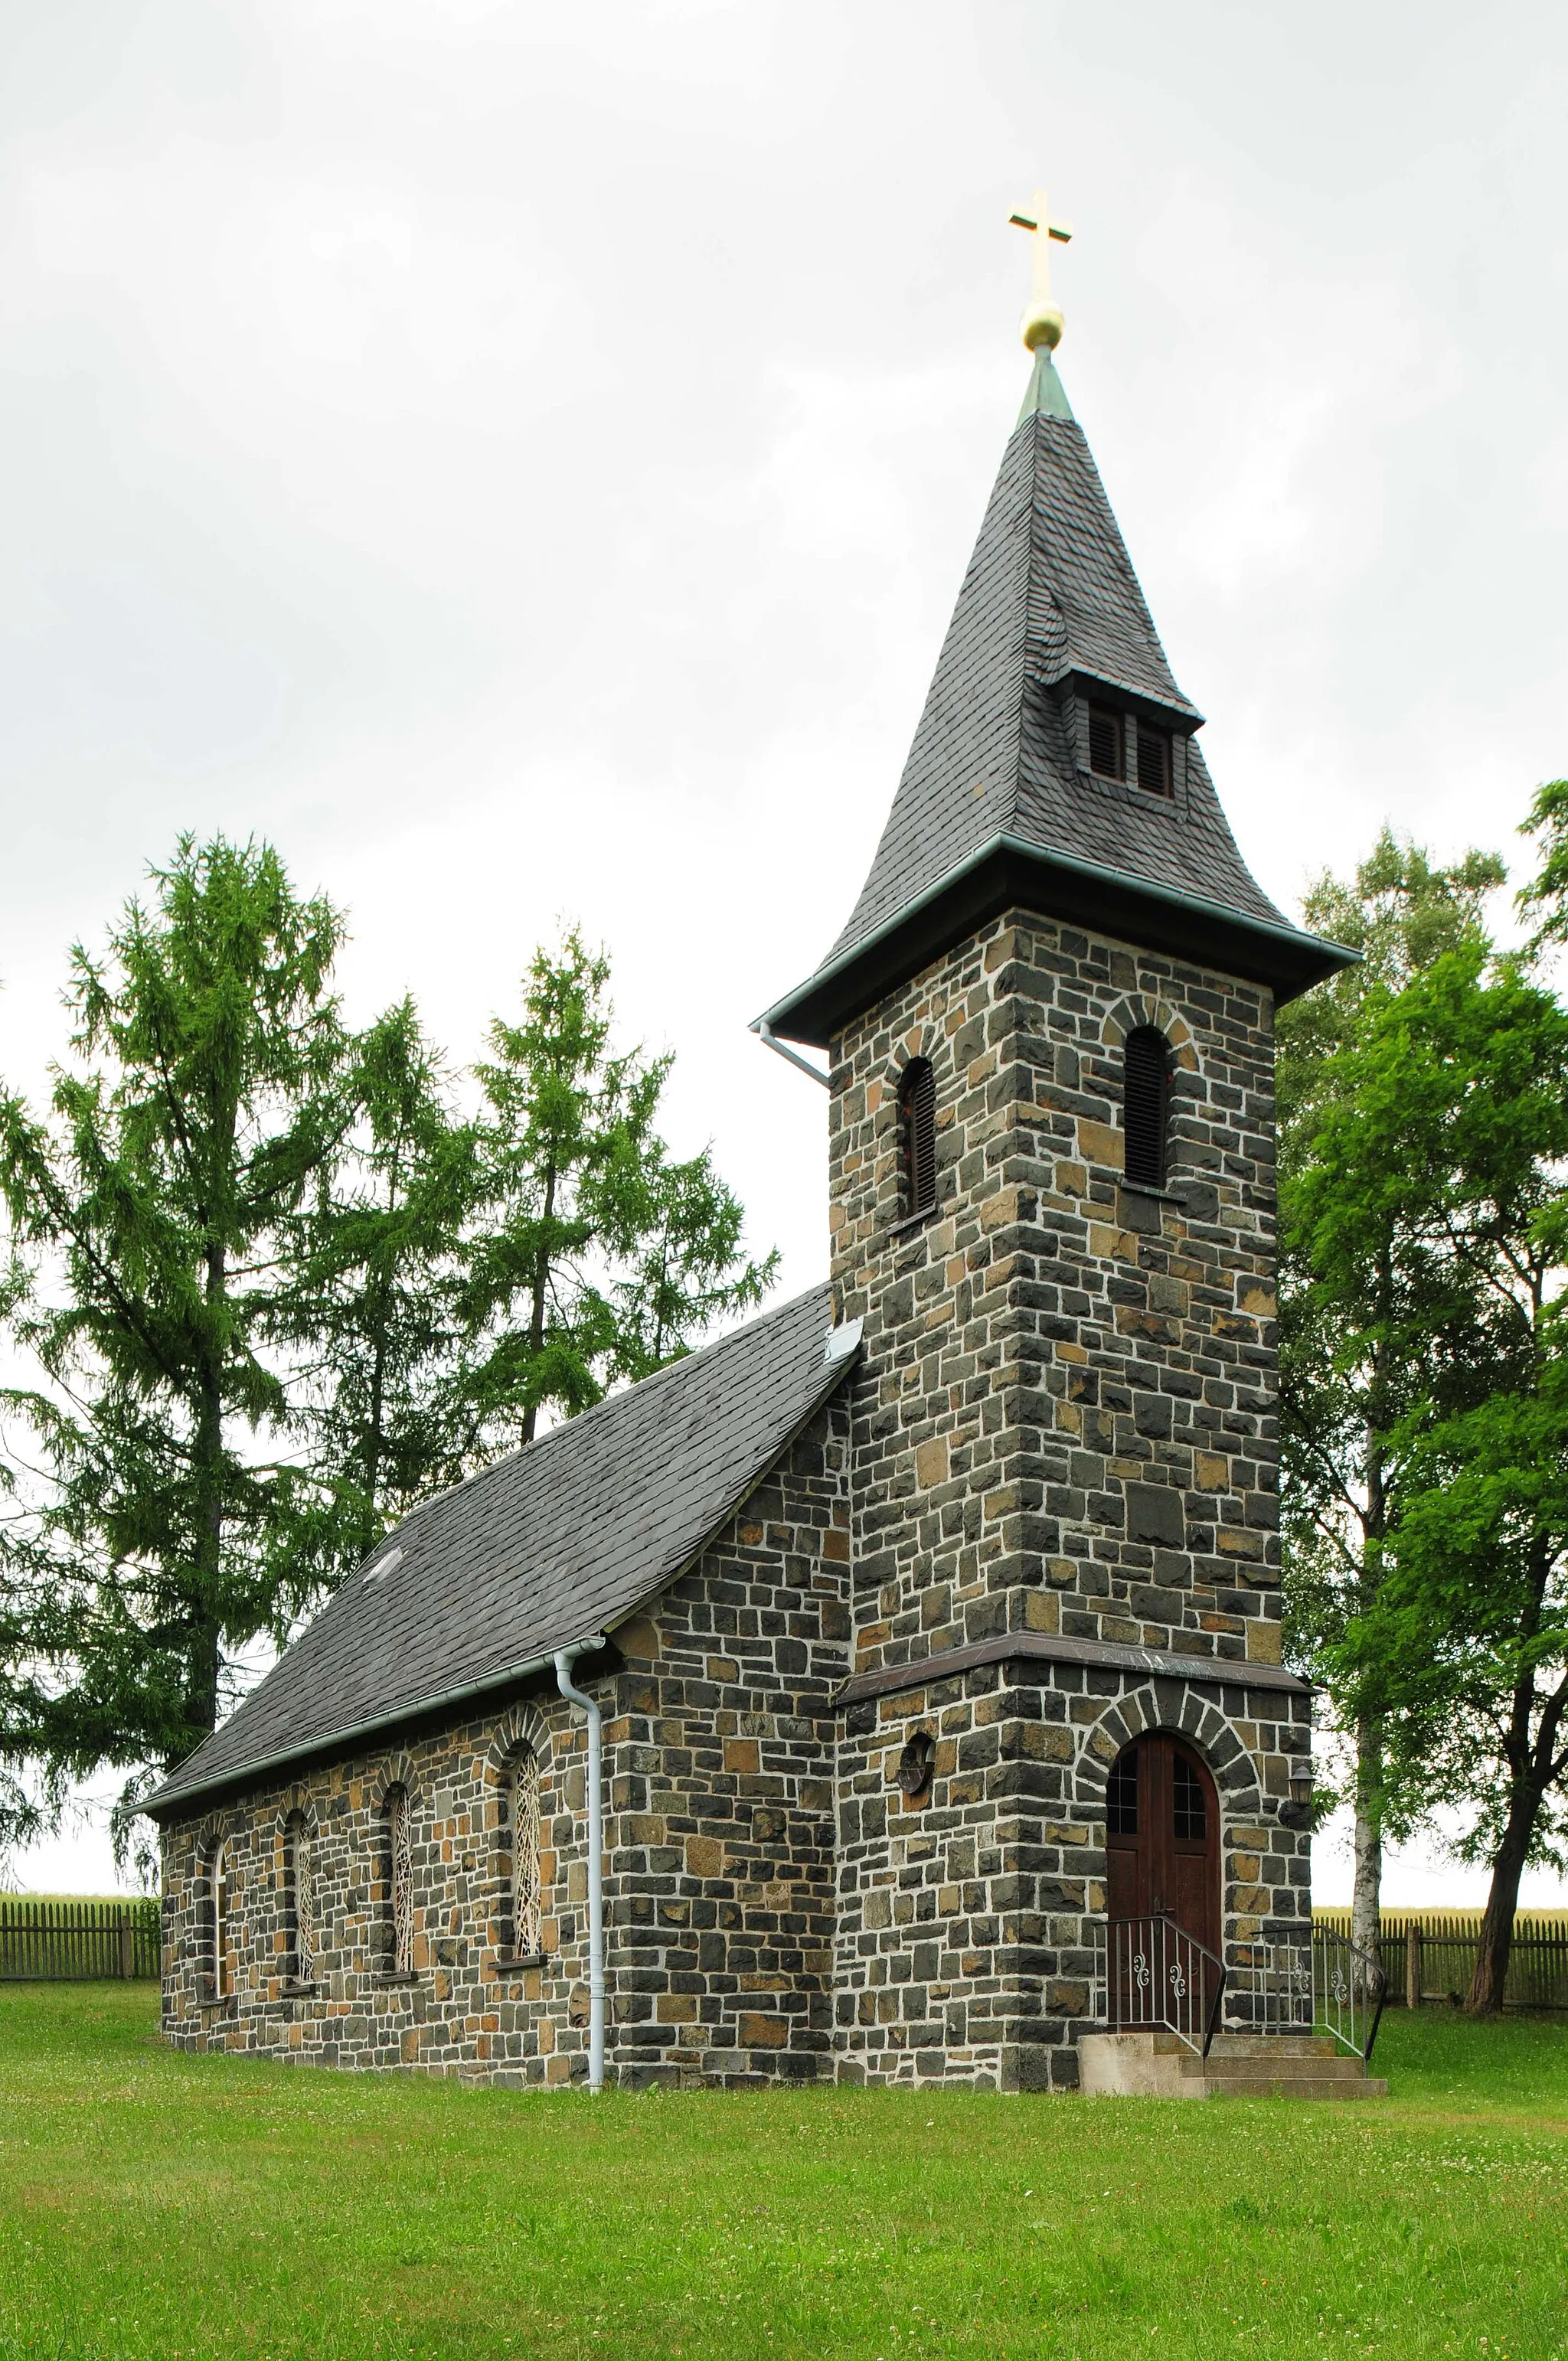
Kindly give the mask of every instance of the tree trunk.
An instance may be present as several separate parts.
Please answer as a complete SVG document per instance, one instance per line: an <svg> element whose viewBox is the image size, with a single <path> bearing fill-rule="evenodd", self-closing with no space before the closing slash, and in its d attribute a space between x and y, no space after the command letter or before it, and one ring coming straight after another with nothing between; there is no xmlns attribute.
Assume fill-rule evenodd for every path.
<svg viewBox="0 0 1568 2361"><path fill-rule="evenodd" d="M532 1297L530 1325L530 1369L536 1368L543 1348L548 1283L551 1268L550 1235L557 1181L556 1170L553 1163L548 1169L541 1224L540 1244ZM534 1438L537 1417L537 1400L531 1398L525 1409L521 1431L522 1444L530 1444Z"/></svg>
<svg viewBox="0 0 1568 2361"><path fill-rule="evenodd" d="M216 1729L221 1657L224 1498L224 1442L222 1371L214 1340L217 1312L226 1292L226 1257L221 1245L212 1245L206 1255L205 1294L212 1319L196 1379L197 1404L192 1455L195 1482L195 1551L197 1583L194 1642L187 1696L189 1724L199 1740Z"/></svg>
<svg viewBox="0 0 1568 2361"><path fill-rule="evenodd" d="M1493 2015L1501 2013L1520 1879L1541 1797L1531 1782L1516 1787L1501 1844L1494 1860L1491 1887L1482 1924L1475 1967L1465 2006L1473 2015Z"/></svg>
<svg viewBox="0 0 1568 2361"><path fill-rule="evenodd" d="M1351 1919L1351 1942L1372 1960L1379 1959L1380 1917L1382 1785L1382 1732L1379 1721L1368 1716L1357 1721L1353 1899Z"/></svg>

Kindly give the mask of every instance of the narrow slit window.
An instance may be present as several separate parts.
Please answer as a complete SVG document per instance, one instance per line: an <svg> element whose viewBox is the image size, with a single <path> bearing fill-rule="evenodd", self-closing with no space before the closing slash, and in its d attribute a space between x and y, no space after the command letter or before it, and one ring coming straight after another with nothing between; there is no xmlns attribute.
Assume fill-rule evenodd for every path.
<svg viewBox="0 0 1568 2361"><path fill-rule="evenodd" d="M1168 1050L1163 1036L1153 1027L1140 1027L1128 1035L1124 1055L1124 1123L1125 1178L1130 1184L1163 1188L1166 1174L1168 1098Z"/></svg>
<svg viewBox="0 0 1568 2361"><path fill-rule="evenodd" d="M226 2000L233 1992L233 1916L234 1908L232 1849L226 1839L218 1844L214 1856L211 1876L212 1896L213 1967L212 1979L214 1994L219 2001Z"/></svg>
<svg viewBox="0 0 1568 2361"><path fill-rule="evenodd" d="M1137 785L1144 791L1168 797L1172 794L1170 740L1167 734L1139 726L1137 733Z"/></svg>
<svg viewBox="0 0 1568 2361"><path fill-rule="evenodd" d="M316 1974L317 1946L312 1831L302 1811L291 1814L285 1831L286 1916L291 1980L303 1985L313 1982Z"/></svg>
<svg viewBox="0 0 1568 2361"><path fill-rule="evenodd" d="M542 1906L540 1788L537 1759L531 1749L523 1747L511 1758L503 1784L500 1937L502 1949L521 1958L537 1956L542 1949Z"/></svg>
<svg viewBox="0 0 1568 2361"><path fill-rule="evenodd" d="M1124 777L1124 750L1123 719L1113 708L1091 704L1089 709L1089 736L1091 770L1100 775L1119 780Z"/></svg>
<svg viewBox="0 0 1568 2361"><path fill-rule="evenodd" d="M898 1107L902 1212L906 1218L933 1211L936 1202L936 1089L934 1070L928 1059L916 1058L905 1068L899 1085Z"/></svg>
<svg viewBox="0 0 1568 2361"><path fill-rule="evenodd" d="M398 1784L388 1795L386 1808L387 1883L389 1919L387 1966L391 1972L404 1976L413 1971L413 1879L410 1799L406 1788Z"/></svg>

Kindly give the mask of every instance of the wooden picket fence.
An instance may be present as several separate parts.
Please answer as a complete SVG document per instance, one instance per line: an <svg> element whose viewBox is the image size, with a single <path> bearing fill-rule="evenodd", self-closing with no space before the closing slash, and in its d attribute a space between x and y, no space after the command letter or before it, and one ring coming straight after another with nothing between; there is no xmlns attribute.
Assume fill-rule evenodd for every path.
<svg viewBox="0 0 1568 2361"><path fill-rule="evenodd" d="M1380 1920L1380 1953L1387 1982L1387 2004L1397 2006L1462 2000L1469 1988L1477 1955L1482 1912L1383 1911ZM1531 1911L1516 1914L1505 1991L1505 2006L1530 2009L1568 2009L1568 1919ZM1350 1910L1321 1908L1313 1913L1316 1922L1348 1934Z"/></svg>
<svg viewBox="0 0 1568 2361"><path fill-rule="evenodd" d="M160 1905L156 1897L126 1900L82 1900L44 1896L0 1897L0 1981L83 1981L104 1979L156 1979L159 1972Z"/></svg>

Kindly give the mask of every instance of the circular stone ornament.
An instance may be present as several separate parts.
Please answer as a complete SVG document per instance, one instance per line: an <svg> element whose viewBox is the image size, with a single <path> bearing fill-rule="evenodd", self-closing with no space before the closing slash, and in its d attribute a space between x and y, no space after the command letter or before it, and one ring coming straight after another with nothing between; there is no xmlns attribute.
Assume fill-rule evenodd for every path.
<svg viewBox="0 0 1568 2361"><path fill-rule="evenodd" d="M912 1736L902 1751L895 1775L896 1783L904 1794L913 1800L925 1795L930 1789L934 1774L936 1742L929 1733L921 1731Z"/></svg>

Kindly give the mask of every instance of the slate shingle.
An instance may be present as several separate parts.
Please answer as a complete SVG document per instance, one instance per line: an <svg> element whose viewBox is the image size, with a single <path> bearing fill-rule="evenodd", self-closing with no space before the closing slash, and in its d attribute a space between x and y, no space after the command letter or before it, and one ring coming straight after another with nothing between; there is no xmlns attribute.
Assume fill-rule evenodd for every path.
<svg viewBox="0 0 1568 2361"><path fill-rule="evenodd" d="M821 1286L627 1389L417 1509L338 1591L236 1712L174 1772L147 1806L156 1813L372 1726L393 1725L459 1691L501 1682L518 1667L563 1645L612 1629L691 1562L846 1375L853 1355L828 1361L825 1349L832 1317L831 1290Z"/></svg>
<svg viewBox="0 0 1568 2361"><path fill-rule="evenodd" d="M1113 882L1123 902L1141 890L1190 903L1203 926L1232 919L1285 940L1237 972L1267 975L1270 959L1280 961L1277 989L1299 989L1347 957L1299 933L1265 895L1244 864L1190 730L1202 718L1177 686L1081 429L1069 416L1028 409L1012 435L946 637L914 743L872 864L850 918L816 976L768 1013L777 1030L818 1041L888 983L868 948L957 872L997 850L997 895L1016 891L1017 859L1003 882L1003 848L1040 855L1039 906L1073 916L1086 868ZM1070 740L1066 683L1103 684L1160 714L1189 741L1185 785L1169 803L1086 772ZM940 895L926 955L942 947ZM844 983L826 988L823 978L848 971ZM1064 864L1053 882L1048 862Z"/></svg>

